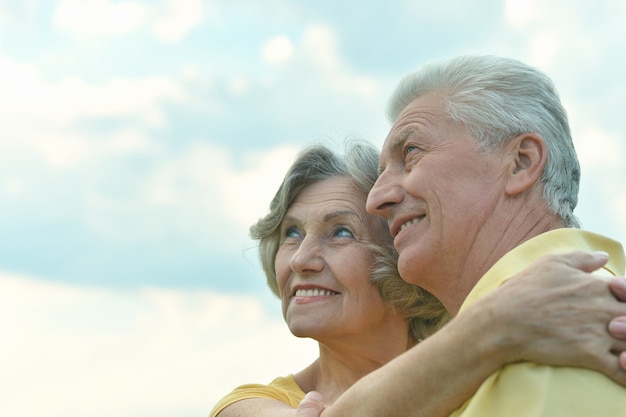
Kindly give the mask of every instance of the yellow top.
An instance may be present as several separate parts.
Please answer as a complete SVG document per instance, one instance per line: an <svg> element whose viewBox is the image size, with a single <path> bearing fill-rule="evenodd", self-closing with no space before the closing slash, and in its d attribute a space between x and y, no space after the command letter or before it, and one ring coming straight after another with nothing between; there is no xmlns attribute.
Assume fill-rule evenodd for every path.
<svg viewBox="0 0 626 417"><path fill-rule="evenodd" d="M523 362L505 366L490 376L464 405L451 414L451 417L626 417L626 389L613 382L603 374L582 368L559 367L544 366L528 362ZM625 266L624 250L619 243L599 235L577 229L559 229L545 233L525 242L501 258L481 279L469 295L461 308L461 311L542 256L552 253L564 253L576 250L596 251L601 250L609 253L609 262L603 269L613 275L623 275Z"/></svg>
<svg viewBox="0 0 626 417"><path fill-rule="evenodd" d="M271 399L283 402L297 409L305 394L300 387L299 387L292 374L285 377L279 377L275 379L268 385L256 384L248 384L237 387L230 393L221 399L214 407L208 416L214 417L226 407L238 401L251 398L260 398Z"/></svg>

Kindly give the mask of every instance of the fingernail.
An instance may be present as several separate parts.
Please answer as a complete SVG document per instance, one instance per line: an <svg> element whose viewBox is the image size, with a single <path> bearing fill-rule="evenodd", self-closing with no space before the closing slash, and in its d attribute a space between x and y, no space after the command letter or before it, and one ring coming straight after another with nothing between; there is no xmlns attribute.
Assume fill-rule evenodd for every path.
<svg viewBox="0 0 626 417"><path fill-rule="evenodd" d="M319 392L315 391L311 391L307 393L306 392L305 398L318 401L323 401L323 397L322 396Z"/></svg>
<svg viewBox="0 0 626 417"><path fill-rule="evenodd" d="M624 289L626 289L626 278L624 277L613 277L612 280L613 281L615 282Z"/></svg>
<svg viewBox="0 0 626 417"><path fill-rule="evenodd" d="M626 317L622 316L615 318L611 320L608 326L609 332L615 337L622 339L626 338Z"/></svg>

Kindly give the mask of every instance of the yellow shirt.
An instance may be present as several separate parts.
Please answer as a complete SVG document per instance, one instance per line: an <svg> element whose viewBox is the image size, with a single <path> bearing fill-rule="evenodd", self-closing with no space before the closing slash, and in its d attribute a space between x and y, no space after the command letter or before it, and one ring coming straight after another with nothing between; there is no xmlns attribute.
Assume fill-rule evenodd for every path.
<svg viewBox="0 0 626 417"><path fill-rule="evenodd" d="M626 417L626 389L613 382L607 377L597 372L580 368L558 367L544 366L528 362L524 362L505 366L490 376L479 388L473 397L450 416L455 417ZM579 249L589 251L601 250L609 253L609 263L603 268L612 275L624 275L624 249L619 243L599 235L577 229L559 229L545 233L525 242L501 258L481 279L469 295L461 308L461 311L481 297L492 291L508 279L542 256L551 253L564 253Z"/></svg>
<svg viewBox="0 0 626 417"><path fill-rule="evenodd" d="M305 394L299 386L292 375L284 377L279 377L273 380L269 385L255 384L250 384L239 386L219 401L214 407L209 416L214 417L227 406L244 399L255 398L260 398L271 399L283 402L297 409Z"/></svg>

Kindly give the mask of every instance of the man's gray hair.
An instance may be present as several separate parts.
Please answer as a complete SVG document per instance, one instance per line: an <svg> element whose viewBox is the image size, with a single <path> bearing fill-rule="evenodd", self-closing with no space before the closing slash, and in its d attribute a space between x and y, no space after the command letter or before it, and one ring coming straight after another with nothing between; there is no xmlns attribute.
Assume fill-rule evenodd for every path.
<svg viewBox="0 0 626 417"><path fill-rule="evenodd" d="M452 121L464 125L483 150L497 149L510 139L524 133L534 133L544 138L548 151L548 159L540 180L544 186L543 195L550 210L561 217L566 227L581 227L573 212L577 204L580 175L580 167L573 144L566 112L561 103L558 93L551 80L544 73L517 60L494 56L463 56L445 61L429 63L403 78L392 95L388 107L388 116L393 123L407 105L417 98L430 92L442 93L445 108Z"/></svg>

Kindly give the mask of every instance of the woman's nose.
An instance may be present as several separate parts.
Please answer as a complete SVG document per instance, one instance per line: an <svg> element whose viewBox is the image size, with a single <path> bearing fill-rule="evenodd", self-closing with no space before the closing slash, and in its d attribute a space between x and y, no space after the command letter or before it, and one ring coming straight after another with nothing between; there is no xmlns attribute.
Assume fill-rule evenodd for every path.
<svg viewBox="0 0 626 417"><path fill-rule="evenodd" d="M304 275L319 272L323 269L324 263L321 252L321 246L317 240L312 236L305 236L297 250L293 255L291 259L291 269L298 274Z"/></svg>

